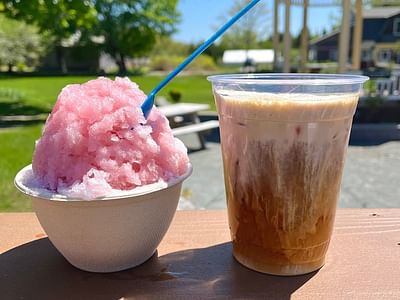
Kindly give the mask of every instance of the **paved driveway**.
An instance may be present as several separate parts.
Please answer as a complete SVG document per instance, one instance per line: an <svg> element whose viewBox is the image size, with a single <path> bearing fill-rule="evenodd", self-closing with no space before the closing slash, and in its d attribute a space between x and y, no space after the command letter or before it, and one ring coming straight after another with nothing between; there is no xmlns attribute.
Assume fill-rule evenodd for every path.
<svg viewBox="0 0 400 300"><path fill-rule="evenodd" d="M341 207L361 208L394 207L400 207L400 142L391 142L376 146L350 146L348 152L344 173L339 205ZM222 160L220 150L220 144L216 143L208 143L208 149L191 153L190 158L194 168L193 175L184 182L182 196L179 205L179 209L217 209L226 207L222 167ZM190 144L196 141L187 136L185 142Z"/></svg>

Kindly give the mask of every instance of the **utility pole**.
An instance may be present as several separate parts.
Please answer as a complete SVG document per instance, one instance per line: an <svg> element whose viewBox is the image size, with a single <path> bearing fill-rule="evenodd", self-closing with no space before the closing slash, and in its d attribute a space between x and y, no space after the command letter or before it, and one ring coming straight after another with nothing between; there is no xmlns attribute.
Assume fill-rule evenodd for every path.
<svg viewBox="0 0 400 300"><path fill-rule="evenodd" d="M275 72L278 68L278 64L279 46L279 41L278 21L278 17L279 11L278 13L279 4L279 0L274 0L274 9L273 34L273 48L274 52L273 69Z"/></svg>
<svg viewBox="0 0 400 300"><path fill-rule="evenodd" d="M355 70L360 70L361 52L363 24L362 1L363 0L356 0L355 5L355 21L353 33L352 57L352 69Z"/></svg>
<svg viewBox="0 0 400 300"><path fill-rule="evenodd" d="M341 29L339 37L339 43L338 72L341 73L345 72L348 60L350 36L350 0L342 0L342 20Z"/></svg>
<svg viewBox="0 0 400 300"><path fill-rule="evenodd" d="M301 72L306 72L307 70L308 50L308 43L309 37L307 24L309 0L304 0L303 3L303 26L301 36L301 57L300 66Z"/></svg>
<svg viewBox="0 0 400 300"><path fill-rule="evenodd" d="M285 18L284 47L283 51L284 61L283 71L286 73L290 73L290 57L291 43L290 22L290 16L291 0L285 0Z"/></svg>

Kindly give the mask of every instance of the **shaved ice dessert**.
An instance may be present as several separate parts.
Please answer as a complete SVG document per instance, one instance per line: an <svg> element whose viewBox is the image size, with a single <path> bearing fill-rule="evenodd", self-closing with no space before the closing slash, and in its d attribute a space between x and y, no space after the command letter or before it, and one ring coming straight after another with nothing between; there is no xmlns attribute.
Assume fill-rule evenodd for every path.
<svg viewBox="0 0 400 300"><path fill-rule="evenodd" d="M83 84L71 84L62 89L52 112L45 124L42 136L37 142L33 157L32 165L34 186L44 188L54 193L82 199L92 199L105 196L116 191L125 191L148 185L167 182L184 174L188 171L189 161L186 148L180 140L174 138L167 119L154 106L147 120L144 117L140 106L147 97L138 86L127 78L116 78L115 81L101 77Z"/></svg>
<svg viewBox="0 0 400 300"><path fill-rule="evenodd" d="M55 247L71 264L80 269L92 272L115 272L134 267L143 263L156 253L157 248L167 231L175 213L179 200L183 181L190 176L192 168L188 158L186 147L178 139L174 138L167 119L154 106L146 120L140 106L147 97L136 84L125 78L116 78L115 81L105 78L99 78L83 84L68 85L61 91L53 110L46 122L42 136L37 142L31 165L26 166L17 173L15 181L16 188L32 200L32 208L49 239Z"/></svg>

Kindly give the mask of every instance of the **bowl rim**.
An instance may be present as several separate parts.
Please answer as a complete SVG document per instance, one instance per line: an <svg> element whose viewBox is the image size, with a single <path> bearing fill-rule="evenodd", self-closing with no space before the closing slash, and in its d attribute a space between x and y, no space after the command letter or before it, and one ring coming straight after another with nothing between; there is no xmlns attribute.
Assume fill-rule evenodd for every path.
<svg viewBox="0 0 400 300"><path fill-rule="evenodd" d="M76 197L72 198L67 197L57 193L51 194L52 192L48 190L50 196L43 195L38 192L31 189L27 186L22 183L20 179L26 172L32 170L32 164L30 164L21 169L16 175L14 179L14 184L17 189L22 193L26 195L30 196L36 199L49 200L57 202L63 202L78 203L76 202L93 203L106 202L112 200L120 200L136 198L138 199L141 197L170 188L176 185L181 183L191 175L193 171L193 167L191 163L188 163L186 172L182 175L178 177L173 178L164 185L156 185L154 189L145 191L135 192L135 188L130 192L123 193L122 195L116 195L94 198L96 199L84 199Z"/></svg>

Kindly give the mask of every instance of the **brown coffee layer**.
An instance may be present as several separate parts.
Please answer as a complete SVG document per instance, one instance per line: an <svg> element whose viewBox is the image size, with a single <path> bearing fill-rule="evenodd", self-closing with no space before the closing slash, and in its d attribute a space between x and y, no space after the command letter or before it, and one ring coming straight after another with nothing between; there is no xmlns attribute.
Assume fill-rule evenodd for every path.
<svg viewBox="0 0 400 300"><path fill-rule="evenodd" d="M321 256L319 259L301 264L288 264L280 265L275 263L271 264L267 262L263 262L255 257L246 255L246 251L244 256L241 251L236 248L236 244L234 242L233 247L233 254L236 260L245 266L253 270L260 272L274 275L287 276L300 275L310 273L315 271L319 269L324 265L325 261L325 256ZM265 254L263 251L263 257ZM326 243L326 248L328 245Z"/></svg>
<svg viewBox="0 0 400 300"><path fill-rule="evenodd" d="M285 275L295 269L295 274L311 272L321 266L328 246L333 226L338 193L340 186L345 147L342 143L336 143L335 141L312 144L300 141L284 147L281 142L273 141L266 142L248 141L243 145L244 139L235 140L232 135L229 151L224 149L224 164L229 220L235 255L239 261L245 261L256 270Z"/></svg>

